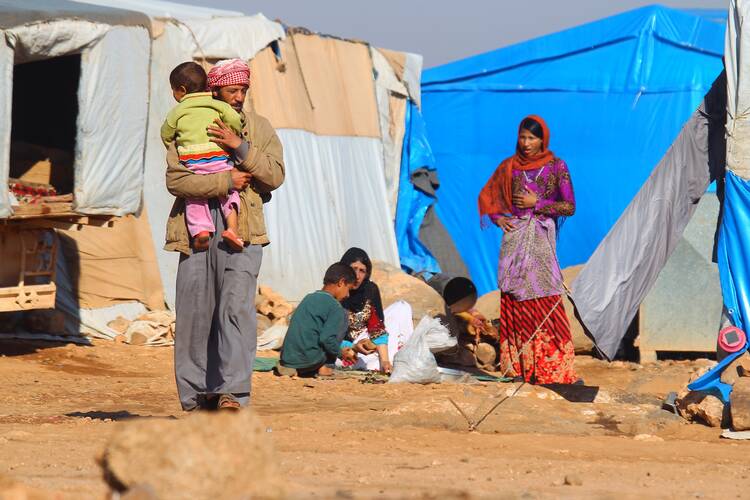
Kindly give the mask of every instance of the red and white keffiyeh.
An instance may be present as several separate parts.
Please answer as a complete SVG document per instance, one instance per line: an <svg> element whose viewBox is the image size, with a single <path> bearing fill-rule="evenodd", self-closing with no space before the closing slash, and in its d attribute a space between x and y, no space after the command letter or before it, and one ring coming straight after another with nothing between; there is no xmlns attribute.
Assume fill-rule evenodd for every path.
<svg viewBox="0 0 750 500"><path fill-rule="evenodd" d="M250 74L250 70L246 62L239 59L229 59L217 62L215 66L208 72L208 84L210 88L218 87L222 87L230 85L249 85Z"/></svg>

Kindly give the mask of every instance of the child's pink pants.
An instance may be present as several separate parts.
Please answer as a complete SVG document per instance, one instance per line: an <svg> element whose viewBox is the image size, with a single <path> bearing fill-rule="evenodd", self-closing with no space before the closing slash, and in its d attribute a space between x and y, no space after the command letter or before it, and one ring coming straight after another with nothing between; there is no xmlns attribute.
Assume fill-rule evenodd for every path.
<svg viewBox="0 0 750 500"><path fill-rule="evenodd" d="M212 233L216 230L212 219L208 199L186 199L185 204L187 228L191 237L193 237L199 233L205 231ZM230 162L222 161L217 161L208 163L200 164L186 165L193 173L202 175L211 174L232 170L233 166ZM231 190L226 197L219 197L221 208L226 220L226 216L234 209L239 214L240 199L238 191Z"/></svg>

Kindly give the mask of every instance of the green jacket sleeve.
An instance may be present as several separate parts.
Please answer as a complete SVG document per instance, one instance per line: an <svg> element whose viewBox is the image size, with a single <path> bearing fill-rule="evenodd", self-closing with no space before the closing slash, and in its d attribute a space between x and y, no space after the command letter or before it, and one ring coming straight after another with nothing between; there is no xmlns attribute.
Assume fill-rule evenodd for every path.
<svg viewBox="0 0 750 500"><path fill-rule="evenodd" d="M340 344L341 332L345 330L346 326L346 319L344 309L340 306L332 307L321 329L319 339L320 345L328 354L338 356L340 351Z"/></svg>
<svg viewBox="0 0 750 500"><path fill-rule="evenodd" d="M169 192L176 197L185 199L192 198L208 199L226 196L231 188L231 175L229 171L212 174L200 175L192 172L180 163L175 144L168 146L167 157L166 185Z"/></svg>
<svg viewBox="0 0 750 500"><path fill-rule="evenodd" d="M161 138L164 144L168 148L173 142L175 137L176 131L176 124L175 115L172 110L167 116L163 124L160 131Z"/></svg>

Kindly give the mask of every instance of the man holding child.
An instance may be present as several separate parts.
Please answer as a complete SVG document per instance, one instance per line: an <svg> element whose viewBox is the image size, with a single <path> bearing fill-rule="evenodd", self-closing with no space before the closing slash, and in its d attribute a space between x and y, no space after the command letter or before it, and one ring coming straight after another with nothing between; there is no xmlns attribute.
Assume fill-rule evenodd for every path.
<svg viewBox="0 0 750 500"><path fill-rule="evenodd" d="M270 193L282 184L285 174L281 144L269 121L253 112L242 111L250 80L250 70L245 62L234 59L217 63L207 75L207 86L214 98L230 105L239 116L242 127L240 135L218 118L206 125L211 141L226 151L234 168L211 173L210 169L195 169L216 160L197 146L186 146L180 152L173 142L168 148L166 181L169 192L176 197L167 225L165 250L180 252L176 292L175 372L180 401L184 411L213 408L235 410L249 403L252 370L257 340L257 322L253 306L262 256L262 246L268 244L263 213L263 203L270 198ZM185 206L197 200L205 200L210 220L201 233L200 243L188 229ZM226 216L236 218L236 238L227 238L234 230L226 222ZM234 191L240 199L226 209L219 200L232 199ZM176 97L185 95L180 88L173 88ZM193 114L190 124L195 124L199 114ZM191 99L198 104L200 96ZM204 108L201 116L208 116Z"/></svg>

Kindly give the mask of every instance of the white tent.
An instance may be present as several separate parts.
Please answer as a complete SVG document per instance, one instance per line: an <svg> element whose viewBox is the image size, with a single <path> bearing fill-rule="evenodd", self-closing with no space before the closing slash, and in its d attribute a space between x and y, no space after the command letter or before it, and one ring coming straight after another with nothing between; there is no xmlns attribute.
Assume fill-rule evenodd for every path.
<svg viewBox="0 0 750 500"><path fill-rule="evenodd" d="M37 0L32 7L22 3L3 0L0 4L0 29L3 37L0 43L0 218L7 218L13 213L7 189L10 167L11 135L13 124L14 65L73 55L81 55L79 82L74 82L77 87L78 115L75 136L74 184L75 208L79 213L123 215L139 210L143 180L144 132L148 116L150 32L148 19L140 13L79 4L60 0ZM56 118L52 116L24 116L41 130ZM47 100L56 99L54 82L59 81L60 75L49 74L49 94L40 98Z"/></svg>

